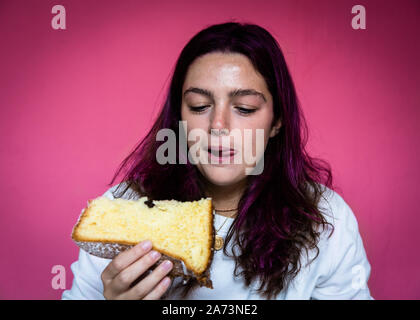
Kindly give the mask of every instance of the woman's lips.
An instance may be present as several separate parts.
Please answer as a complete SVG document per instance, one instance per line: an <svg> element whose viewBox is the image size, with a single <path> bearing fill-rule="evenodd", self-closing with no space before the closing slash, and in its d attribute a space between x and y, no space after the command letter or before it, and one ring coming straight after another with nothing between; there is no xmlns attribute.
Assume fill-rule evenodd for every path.
<svg viewBox="0 0 420 320"><path fill-rule="evenodd" d="M221 162L228 163L233 163L234 156L237 152L233 149L228 149L218 148L220 149L212 148L208 148L207 151L209 155L210 159L210 164L219 163L223 163Z"/></svg>

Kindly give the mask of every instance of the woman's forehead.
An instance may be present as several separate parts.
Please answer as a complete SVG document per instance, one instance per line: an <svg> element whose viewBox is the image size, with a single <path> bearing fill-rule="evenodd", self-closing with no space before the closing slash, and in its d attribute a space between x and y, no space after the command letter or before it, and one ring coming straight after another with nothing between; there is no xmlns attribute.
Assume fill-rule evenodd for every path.
<svg viewBox="0 0 420 320"><path fill-rule="evenodd" d="M268 92L264 78L255 70L247 57L241 54L210 53L203 56L196 60L190 66L186 76L183 88L184 93L189 87L198 87L218 95L227 95L234 90L241 89L249 89L259 92L263 91L266 95Z"/></svg>

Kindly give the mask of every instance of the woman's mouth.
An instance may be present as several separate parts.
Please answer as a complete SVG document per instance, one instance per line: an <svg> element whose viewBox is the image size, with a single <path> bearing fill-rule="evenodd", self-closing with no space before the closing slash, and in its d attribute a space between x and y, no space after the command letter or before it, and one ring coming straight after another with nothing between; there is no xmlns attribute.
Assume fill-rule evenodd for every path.
<svg viewBox="0 0 420 320"><path fill-rule="evenodd" d="M217 164L222 163L227 164L231 164L233 163L234 155L237 154L235 150L230 148L216 147L209 147L207 150L210 160L210 164Z"/></svg>

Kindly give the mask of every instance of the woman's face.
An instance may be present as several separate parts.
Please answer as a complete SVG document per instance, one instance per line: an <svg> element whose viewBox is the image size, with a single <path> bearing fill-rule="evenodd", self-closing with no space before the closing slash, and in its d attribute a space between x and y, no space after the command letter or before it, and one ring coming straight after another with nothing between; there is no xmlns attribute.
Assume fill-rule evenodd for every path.
<svg viewBox="0 0 420 320"><path fill-rule="evenodd" d="M199 161L196 165L205 178L214 185L224 186L234 184L243 180L263 154L269 139L275 135L279 126L272 127L273 117L273 106L272 97L267 87L264 79L254 68L248 58L244 55L236 53L218 53L205 54L198 58L190 65L183 85L181 114L182 120L186 122L186 132L190 151L192 144L198 146L196 156L208 161ZM204 133L197 139L191 140L191 130ZM261 135L257 135L257 128L264 131L258 130ZM230 94L236 90L238 94Z"/></svg>

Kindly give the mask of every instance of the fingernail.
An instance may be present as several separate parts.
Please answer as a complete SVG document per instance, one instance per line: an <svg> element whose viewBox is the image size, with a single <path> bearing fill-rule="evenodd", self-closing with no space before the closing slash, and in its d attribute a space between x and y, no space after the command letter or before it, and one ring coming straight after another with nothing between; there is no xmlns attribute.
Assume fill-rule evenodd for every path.
<svg viewBox="0 0 420 320"><path fill-rule="evenodd" d="M172 262L168 260L164 261L162 264L162 268L163 266L164 270L170 270L172 266Z"/></svg>
<svg viewBox="0 0 420 320"><path fill-rule="evenodd" d="M171 281L170 278L167 277L162 280L162 285L164 286L168 286L169 285Z"/></svg>
<svg viewBox="0 0 420 320"><path fill-rule="evenodd" d="M141 245L144 250L148 250L149 249L152 247L152 244L150 240L147 240L143 242L142 245Z"/></svg>
<svg viewBox="0 0 420 320"><path fill-rule="evenodd" d="M154 259L156 259L160 257L160 253L156 251L151 251L150 256Z"/></svg>

